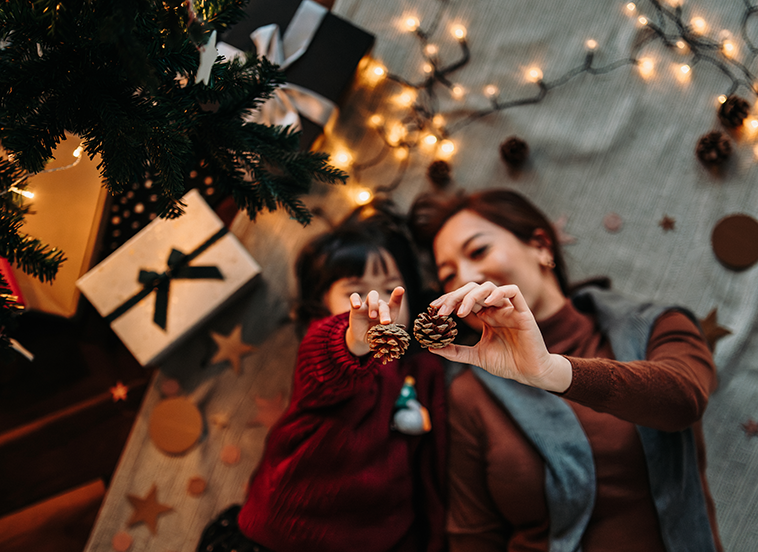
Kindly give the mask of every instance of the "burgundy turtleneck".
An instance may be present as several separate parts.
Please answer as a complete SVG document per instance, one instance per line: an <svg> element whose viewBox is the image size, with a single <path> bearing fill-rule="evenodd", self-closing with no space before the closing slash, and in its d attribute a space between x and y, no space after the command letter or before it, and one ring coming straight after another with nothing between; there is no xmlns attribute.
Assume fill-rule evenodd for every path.
<svg viewBox="0 0 758 552"><path fill-rule="evenodd" d="M596 503L582 542L583 552L665 551L649 486L645 458L635 425L639 424L671 432L693 426L698 448L701 473L713 531L720 551L713 503L705 481L704 447L700 420L716 380L711 354L694 322L679 312L665 312L656 322L649 342L646 360L623 363L613 360L613 353L591 316L578 311L568 302L559 312L539 324L549 351L567 356L573 367L572 384L562 396L574 410L592 447L597 479ZM450 450L449 462L450 508L447 524L451 551L547 551L549 522L544 485L544 462L517 426L470 371L465 371L453 381L449 394Z"/></svg>

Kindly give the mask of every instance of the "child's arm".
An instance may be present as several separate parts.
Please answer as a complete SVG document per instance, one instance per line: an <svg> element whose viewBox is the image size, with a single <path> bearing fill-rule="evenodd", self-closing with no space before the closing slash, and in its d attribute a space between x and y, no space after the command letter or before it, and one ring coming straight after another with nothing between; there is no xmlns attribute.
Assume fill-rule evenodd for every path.
<svg viewBox="0 0 758 552"><path fill-rule="evenodd" d="M348 348L354 355L359 357L368 354L370 350L367 337L367 333L370 328L378 323L389 324L395 321L399 314L403 296L405 292L404 288L398 286L393 290L389 302L381 301L376 291L369 292L365 302L362 302L360 297L356 292L350 296L351 307L348 327L345 337Z"/></svg>

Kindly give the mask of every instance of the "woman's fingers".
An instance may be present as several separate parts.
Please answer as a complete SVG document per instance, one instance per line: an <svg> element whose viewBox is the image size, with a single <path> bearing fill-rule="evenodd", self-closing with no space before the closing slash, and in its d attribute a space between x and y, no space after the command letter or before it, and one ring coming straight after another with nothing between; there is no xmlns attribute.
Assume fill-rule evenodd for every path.
<svg viewBox="0 0 758 552"><path fill-rule="evenodd" d="M469 292L477 288L480 285L473 282L471 282L458 289L448 293L436 299L429 304L432 306L438 308L438 315L445 316L452 314L458 307L461 302Z"/></svg>

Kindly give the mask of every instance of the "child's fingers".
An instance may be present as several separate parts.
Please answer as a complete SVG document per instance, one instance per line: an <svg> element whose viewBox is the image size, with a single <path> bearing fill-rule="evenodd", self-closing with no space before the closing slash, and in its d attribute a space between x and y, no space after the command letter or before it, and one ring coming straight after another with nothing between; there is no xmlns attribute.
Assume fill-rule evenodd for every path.
<svg viewBox="0 0 758 552"><path fill-rule="evenodd" d="M398 286L393 290L388 303L389 307L389 313L392 320L394 320L398 318L402 304L402 302L405 292L404 287Z"/></svg>
<svg viewBox="0 0 758 552"><path fill-rule="evenodd" d="M366 302L368 306L368 315L370 319L375 319L379 314L379 293L375 290L373 290L368 293Z"/></svg>
<svg viewBox="0 0 758 552"><path fill-rule="evenodd" d="M354 293L350 295L349 300L352 308L355 309L360 309L363 303L362 302L360 295L358 293Z"/></svg>
<svg viewBox="0 0 758 552"><path fill-rule="evenodd" d="M379 300L379 320L381 324L388 324L392 323L393 319L390 306L389 304L382 300Z"/></svg>

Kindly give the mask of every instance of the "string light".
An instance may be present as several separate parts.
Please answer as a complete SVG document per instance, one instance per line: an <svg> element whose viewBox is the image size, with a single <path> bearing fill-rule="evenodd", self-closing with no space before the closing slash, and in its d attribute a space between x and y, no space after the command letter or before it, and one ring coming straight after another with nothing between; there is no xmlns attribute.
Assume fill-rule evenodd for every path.
<svg viewBox="0 0 758 552"><path fill-rule="evenodd" d="M594 39L588 39L585 44L588 51L593 51L597 48L598 44Z"/></svg>
<svg viewBox="0 0 758 552"><path fill-rule="evenodd" d="M462 41L466 38L467 32L466 28L461 25L454 25L450 28L453 35L458 41Z"/></svg>
<svg viewBox="0 0 758 552"><path fill-rule="evenodd" d="M685 75L689 73L691 69L689 65L685 64L682 64L679 69L681 73Z"/></svg>
<svg viewBox="0 0 758 552"><path fill-rule="evenodd" d="M73 152L73 156L76 158L80 158L80 157L82 154L83 150L83 146L81 145L80 144Z"/></svg>
<svg viewBox="0 0 758 552"><path fill-rule="evenodd" d="M444 126L445 122L445 118L440 114L437 114L433 116L432 122L435 127L440 128Z"/></svg>
<svg viewBox="0 0 758 552"><path fill-rule="evenodd" d="M384 125L384 118L382 115L378 114L373 114L369 119L369 125L373 127L374 128L378 128Z"/></svg>
<svg viewBox="0 0 758 552"><path fill-rule="evenodd" d="M432 73L434 69L433 65L430 63L426 63L423 65L423 69L424 73Z"/></svg>
<svg viewBox="0 0 758 552"><path fill-rule="evenodd" d="M9 186L9 191L20 195L24 197L29 199L34 198L34 193L28 190L24 189L18 188L15 186L11 186L10 188Z"/></svg>
<svg viewBox="0 0 758 552"><path fill-rule="evenodd" d="M462 99L465 93L465 89L462 86L458 85L453 85L450 91L453 98L457 100Z"/></svg>
<svg viewBox="0 0 758 552"><path fill-rule="evenodd" d="M369 203L373 199L373 195L372 191L364 187L360 187L355 190L354 197L355 203L358 205L365 205Z"/></svg>
<svg viewBox="0 0 758 552"><path fill-rule="evenodd" d="M635 10L636 12L636 4L632 2L630 2L626 4L626 8L628 12L633 13Z"/></svg>
<svg viewBox="0 0 758 552"><path fill-rule="evenodd" d="M395 97L395 103L402 107L409 107L414 101L414 94L408 91L405 91Z"/></svg>
<svg viewBox="0 0 758 552"><path fill-rule="evenodd" d="M687 64L681 64L676 72L677 78L680 82L686 82L689 78L691 71L691 67Z"/></svg>
<svg viewBox="0 0 758 552"><path fill-rule="evenodd" d="M680 50L684 50L686 47L686 45L685 41L681 40L677 40L676 45Z"/></svg>
<svg viewBox="0 0 758 552"><path fill-rule="evenodd" d="M438 48L436 45L432 44L428 44L424 49L426 55L431 56L435 56L438 52Z"/></svg>
<svg viewBox="0 0 758 552"><path fill-rule="evenodd" d="M346 151L342 150L335 153L333 160L334 164L340 167L346 167L350 165L353 159L351 154Z"/></svg>
<svg viewBox="0 0 758 552"><path fill-rule="evenodd" d="M728 57L733 57L736 53L736 46L731 40L726 40L722 43L722 47L724 55Z"/></svg>
<svg viewBox="0 0 758 552"><path fill-rule="evenodd" d="M752 119L749 119L749 125L754 129L758 129L758 120L754 119L750 118Z"/></svg>
<svg viewBox="0 0 758 552"><path fill-rule="evenodd" d="M648 21L646 17L644 16L639 16L638 21L640 24L644 26L647 25Z"/></svg>
<svg viewBox="0 0 758 552"><path fill-rule="evenodd" d="M437 143L438 140L436 136L432 134L427 134L423 139L423 141L426 145L431 146Z"/></svg>
<svg viewBox="0 0 758 552"><path fill-rule="evenodd" d="M419 20L415 17L411 16L405 19L405 26L407 30L413 32L417 30L419 28L420 24Z"/></svg>
<svg viewBox="0 0 758 552"><path fill-rule="evenodd" d="M408 156L409 150L406 148L396 148L394 152L395 157L400 161L405 160Z"/></svg>
<svg viewBox="0 0 758 552"><path fill-rule="evenodd" d="M493 98L497 96L499 92L499 91L498 87L492 84L491 84L484 86L483 92L486 98Z"/></svg>
<svg viewBox="0 0 758 552"><path fill-rule="evenodd" d="M440 151L445 154L449 155L453 153L455 151L455 147L454 143L450 140L445 140L441 141L440 146Z"/></svg>
<svg viewBox="0 0 758 552"><path fill-rule="evenodd" d="M369 65L368 69L364 73L365 79L371 87L375 85L379 82L386 77L387 72L385 67L381 63L375 62Z"/></svg>
<svg viewBox="0 0 758 552"><path fill-rule="evenodd" d="M528 80L532 82L536 82L541 81L543 77L543 73L539 68L533 67L528 70L527 73Z"/></svg>
<svg viewBox="0 0 758 552"><path fill-rule="evenodd" d="M690 22L693 29L696 33L700 34L704 34L707 28L707 25L705 21L702 17L694 17Z"/></svg>
<svg viewBox="0 0 758 552"><path fill-rule="evenodd" d="M639 70L642 77L646 79L650 78L654 72L655 65L652 59L648 58L643 58L639 60Z"/></svg>

